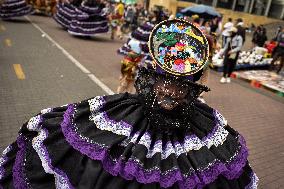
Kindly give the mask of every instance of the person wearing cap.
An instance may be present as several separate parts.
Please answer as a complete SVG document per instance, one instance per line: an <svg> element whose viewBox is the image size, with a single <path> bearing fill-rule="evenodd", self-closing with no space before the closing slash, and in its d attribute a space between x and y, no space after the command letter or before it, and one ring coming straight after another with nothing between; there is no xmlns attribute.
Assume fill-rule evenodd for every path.
<svg viewBox="0 0 284 189"><path fill-rule="evenodd" d="M220 112L197 100L199 94L205 91L210 91L208 87L196 83L200 78L208 56L208 43L201 31L191 23L180 20L172 20L159 23L152 31L149 41L149 48L154 61L151 69L140 68L135 85L137 94L126 93L94 97L77 103L73 103L59 107L45 109L25 123L19 133L17 140L4 150L0 163L0 188L24 188L47 189L51 188L64 189L78 188L89 189L194 189L231 189L256 188L258 179L248 162L248 150L243 136L232 128ZM177 44L184 44L177 48L177 53L173 51Z"/></svg>
<svg viewBox="0 0 284 189"><path fill-rule="evenodd" d="M230 77L236 65L239 54L243 45L243 39L240 34L239 36L238 29L234 27L233 27L229 30L230 36L231 37L228 37L224 47L223 50L224 54L223 67L223 76L220 81L222 83L229 83L231 82Z"/></svg>

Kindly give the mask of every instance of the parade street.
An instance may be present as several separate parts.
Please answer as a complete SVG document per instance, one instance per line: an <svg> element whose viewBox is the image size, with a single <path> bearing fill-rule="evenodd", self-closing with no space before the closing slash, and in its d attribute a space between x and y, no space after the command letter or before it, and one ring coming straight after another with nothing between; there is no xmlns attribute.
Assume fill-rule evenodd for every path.
<svg viewBox="0 0 284 189"><path fill-rule="evenodd" d="M52 18L40 16L28 16L12 21L0 21L0 147L0 151L4 150L6 146L15 140L19 129L24 122L44 108L60 106L68 103L80 101L94 96L115 93L119 82L121 56L116 53L117 49L122 46L127 38L111 40L109 33L95 36L90 39L74 37L65 32ZM284 188L284 118L283 114L284 106L284 98L263 89L257 89L240 80L233 79L231 84L219 84L220 74L211 70L209 80L210 91L205 95L205 99L208 104L221 112L229 122L229 125L244 135L249 149L249 157L250 163L260 180L259 188L270 189Z"/></svg>

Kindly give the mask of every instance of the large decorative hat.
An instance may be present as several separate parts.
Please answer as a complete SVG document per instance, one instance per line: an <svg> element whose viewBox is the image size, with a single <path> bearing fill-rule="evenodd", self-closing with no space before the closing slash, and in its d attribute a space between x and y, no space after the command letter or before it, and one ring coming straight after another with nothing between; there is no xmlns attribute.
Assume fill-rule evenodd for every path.
<svg viewBox="0 0 284 189"><path fill-rule="evenodd" d="M178 19L170 20L163 21L156 25L152 31L150 35L149 42L149 49L154 61L152 63L154 68L159 71L170 73L177 76L189 76L194 74L201 70L206 64L208 57L209 53L209 49L208 42L206 38L202 32L193 24L187 21Z"/></svg>

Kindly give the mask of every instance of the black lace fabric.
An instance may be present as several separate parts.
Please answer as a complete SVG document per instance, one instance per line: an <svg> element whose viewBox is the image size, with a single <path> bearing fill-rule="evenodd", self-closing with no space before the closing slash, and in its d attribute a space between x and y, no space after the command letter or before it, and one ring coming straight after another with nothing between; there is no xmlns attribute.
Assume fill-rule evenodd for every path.
<svg viewBox="0 0 284 189"><path fill-rule="evenodd" d="M164 74L160 74L155 71L150 69L140 68L138 74L135 84L136 90L139 96L143 101L145 105L145 112L150 122L155 125L155 129L158 129L164 131L178 128L182 129L186 129L191 126L189 126L189 121L188 121L193 114L194 110L194 104L199 96L203 92L208 92L210 89L206 86L195 83L183 77L176 77L172 75L166 73Z"/></svg>

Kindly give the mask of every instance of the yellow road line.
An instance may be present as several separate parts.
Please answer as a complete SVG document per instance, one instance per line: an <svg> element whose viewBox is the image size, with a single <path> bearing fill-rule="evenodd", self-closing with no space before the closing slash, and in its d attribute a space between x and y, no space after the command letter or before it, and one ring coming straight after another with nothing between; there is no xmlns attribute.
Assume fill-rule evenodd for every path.
<svg viewBox="0 0 284 189"><path fill-rule="evenodd" d="M18 79L23 80L25 79L25 75L22 68L20 64L13 64L14 69Z"/></svg>
<svg viewBox="0 0 284 189"><path fill-rule="evenodd" d="M12 41L11 40L7 38L6 40L5 38L5 43L7 47L11 47L12 45Z"/></svg>
<svg viewBox="0 0 284 189"><path fill-rule="evenodd" d="M6 29L4 25L1 25L0 28L2 31L6 31Z"/></svg>

